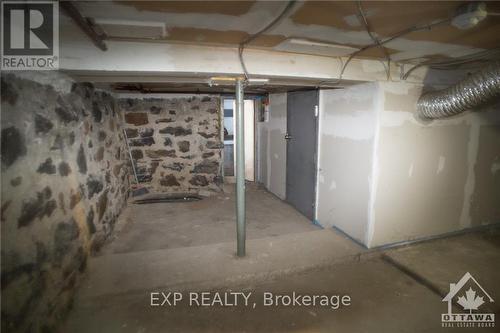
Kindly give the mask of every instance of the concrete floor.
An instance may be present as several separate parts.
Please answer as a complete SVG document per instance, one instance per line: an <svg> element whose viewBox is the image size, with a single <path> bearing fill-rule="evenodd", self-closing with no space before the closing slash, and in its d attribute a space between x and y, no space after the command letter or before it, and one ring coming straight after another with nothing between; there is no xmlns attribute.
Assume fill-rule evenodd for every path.
<svg viewBox="0 0 500 333"><path fill-rule="evenodd" d="M124 219L117 237L99 257L91 258L87 275L80 288L72 311L61 332L154 332L421 332L471 332L479 329L450 328L442 329L440 319L447 308L441 297L448 292L449 283L455 283L468 270L497 301L500 297L500 230L496 229L440 239L384 251L367 251L331 229L318 229L290 207L262 189L250 187L248 193L249 236L247 257L241 259L234 256L234 241L233 198L231 194L205 199L201 202L132 206ZM262 293L290 294L294 291L303 294L350 295L353 304L336 310L326 307L264 307ZM186 299L190 291L252 291L249 306L221 307L190 307ZM150 292L165 292L180 291L185 299L176 306L150 307ZM498 303L490 303L487 308L499 315ZM480 328L481 332L490 332L496 329ZM166 212L173 218L164 218Z"/></svg>
<svg viewBox="0 0 500 333"><path fill-rule="evenodd" d="M105 253L124 253L197 246L234 241L236 235L235 216L235 197L232 192L234 185L226 186L225 193L205 198L201 201L185 203L161 203L142 205L129 205L121 218L123 225L115 240L107 248ZM247 186L247 239L256 239L317 230L319 229L292 207L286 204L264 189L250 182Z"/></svg>

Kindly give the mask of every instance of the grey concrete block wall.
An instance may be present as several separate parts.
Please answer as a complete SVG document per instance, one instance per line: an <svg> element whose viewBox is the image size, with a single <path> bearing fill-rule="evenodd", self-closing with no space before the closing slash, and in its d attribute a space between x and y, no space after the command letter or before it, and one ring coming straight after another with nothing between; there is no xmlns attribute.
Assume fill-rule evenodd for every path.
<svg viewBox="0 0 500 333"><path fill-rule="evenodd" d="M129 190L127 156L122 130L122 115L111 94L94 89L91 84L77 84L57 73L32 73L33 81L29 72L15 75L2 73L1 82L1 186L2 332L25 332L52 331L68 310L72 301L74 288L85 267L87 257L92 251L97 251L112 231L116 219L125 205Z"/></svg>
<svg viewBox="0 0 500 333"><path fill-rule="evenodd" d="M222 163L221 152L223 148L220 127L220 98L212 96L150 97L137 98L123 97L119 99L119 106L124 111L126 131L130 146L132 156L136 163L140 181L157 192L181 193L206 191L217 192L221 190L222 176Z"/></svg>

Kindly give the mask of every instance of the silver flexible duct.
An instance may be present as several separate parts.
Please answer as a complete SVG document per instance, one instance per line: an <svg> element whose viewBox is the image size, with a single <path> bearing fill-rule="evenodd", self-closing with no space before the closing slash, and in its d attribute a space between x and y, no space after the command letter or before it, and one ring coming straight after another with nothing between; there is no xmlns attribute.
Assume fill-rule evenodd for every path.
<svg viewBox="0 0 500 333"><path fill-rule="evenodd" d="M417 109L420 116L429 119L437 119L452 116L481 105L496 98L500 97L500 62L496 62L471 75L457 84L453 86L439 91L427 93L421 96L417 103Z"/></svg>

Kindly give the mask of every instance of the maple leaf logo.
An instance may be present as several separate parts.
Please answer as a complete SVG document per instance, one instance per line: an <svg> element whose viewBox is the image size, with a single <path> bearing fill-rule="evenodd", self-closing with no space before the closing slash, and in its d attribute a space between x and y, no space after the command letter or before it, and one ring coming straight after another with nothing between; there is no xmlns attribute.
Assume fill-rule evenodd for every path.
<svg viewBox="0 0 500 333"><path fill-rule="evenodd" d="M484 302L483 298L484 297L476 296L476 291L475 291L470 288L465 292L465 297L463 296L458 297L458 299L457 303L462 306L464 310L468 310L472 313L472 310L477 310L479 306L481 306Z"/></svg>

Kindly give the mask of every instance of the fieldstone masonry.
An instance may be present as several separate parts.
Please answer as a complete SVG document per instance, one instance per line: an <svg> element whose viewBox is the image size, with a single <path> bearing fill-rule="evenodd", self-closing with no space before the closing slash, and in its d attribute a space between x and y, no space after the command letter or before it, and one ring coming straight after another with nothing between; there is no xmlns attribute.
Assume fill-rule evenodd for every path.
<svg viewBox="0 0 500 333"><path fill-rule="evenodd" d="M208 96L192 96L188 97L166 99L154 98L120 98L118 104L125 114L125 123L127 136L131 147L131 153L136 163L141 182L148 184L156 192L198 192L202 190L215 191L221 191L221 151L223 147L220 130L220 98Z"/></svg>
<svg viewBox="0 0 500 333"><path fill-rule="evenodd" d="M77 84L57 73L23 73L22 77L18 75L1 73L1 181L1 230L2 332L38 332L34 327L40 327L40 332L56 332L55 327L70 307L74 289L80 274L84 270L87 256L98 249L111 232L116 219L127 201L129 187L128 157L122 131L122 115L112 95L103 91L96 90L89 84Z"/></svg>

